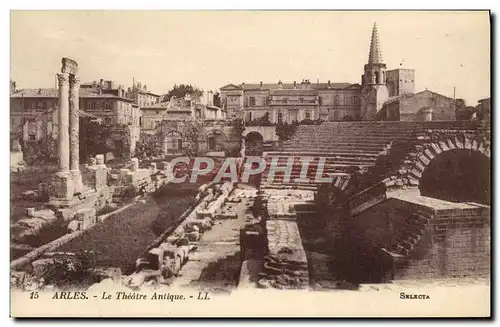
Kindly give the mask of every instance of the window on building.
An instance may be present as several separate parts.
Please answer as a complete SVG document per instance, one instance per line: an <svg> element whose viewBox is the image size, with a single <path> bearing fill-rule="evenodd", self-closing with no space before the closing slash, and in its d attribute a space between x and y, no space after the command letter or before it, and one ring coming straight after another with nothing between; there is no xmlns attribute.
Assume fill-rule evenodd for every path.
<svg viewBox="0 0 500 327"><path fill-rule="evenodd" d="M208 141L209 149L210 150L215 150L216 146L215 137L209 137Z"/></svg>
<svg viewBox="0 0 500 327"><path fill-rule="evenodd" d="M30 108L30 103L28 101L24 101L23 106L24 109L26 110Z"/></svg>
<svg viewBox="0 0 500 327"><path fill-rule="evenodd" d="M272 98L268 97L266 99L266 105L269 105L271 103L271 99Z"/></svg>
<svg viewBox="0 0 500 327"><path fill-rule="evenodd" d="M282 112L278 112L277 115L277 119L278 123L282 123L283 121L283 114Z"/></svg>
<svg viewBox="0 0 500 327"><path fill-rule="evenodd" d="M339 105L341 105L341 99L340 95L336 95L334 99L334 104L338 106Z"/></svg>
<svg viewBox="0 0 500 327"><path fill-rule="evenodd" d="M30 134L29 137L30 142L31 141L35 141L36 139L36 135Z"/></svg>
<svg viewBox="0 0 500 327"><path fill-rule="evenodd" d="M112 118L110 117L106 117L105 120L105 124L107 125L111 125L112 123Z"/></svg>
<svg viewBox="0 0 500 327"><path fill-rule="evenodd" d="M248 121L252 121L253 119L253 117L252 112L249 112L248 115Z"/></svg>
<svg viewBox="0 0 500 327"><path fill-rule="evenodd" d="M107 110L111 110L111 104L109 102L105 102L104 105L104 109Z"/></svg>
<svg viewBox="0 0 500 327"><path fill-rule="evenodd" d="M286 103L288 103L288 98L283 98L283 102Z"/></svg>
<svg viewBox="0 0 500 327"><path fill-rule="evenodd" d="M301 102L302 104L304 100L301 96L299 99L300 104Z"/></svg>
<svg viewBox="0 0 500 327"><path fill-rule="evenodd" d="M249 105L251 106L255 106L255 97L249 97Z"/></svg>
<svg viewBox="0 0 500 327"><path fill-rule="evenodd" d="M91 101L87 101L87 110L95 110L95 102Z"/></svg>
<svg viewBox="0 0 500 327"><path fill-rule="evenodd" d="M311 118L311 112L310 111L306 111L305 114L305 119L310 120Z"/></svg>
<svg viewBox="0 0 500 327"><path fill-rule="evenodd" d="M160 113L160 111L158 110L156 110L156 115L159 115Z"/></svg>

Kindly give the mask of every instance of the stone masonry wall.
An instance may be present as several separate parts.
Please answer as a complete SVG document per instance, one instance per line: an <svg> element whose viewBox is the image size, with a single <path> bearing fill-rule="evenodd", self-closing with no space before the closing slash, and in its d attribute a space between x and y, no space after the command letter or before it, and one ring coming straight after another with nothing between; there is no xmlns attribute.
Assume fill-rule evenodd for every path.
<svg viewBox="0 0 500 327"><path fill-rule="evenodd" d="M367 253L383 253L383 249L391 256L393 266L378 262L395 279L414 279L441 278L489 275L490 267L490 207L472 203L454 203L422 197L417 197L413 199L405 199L391 198L366 210L354 217L353 232L362 239ZM371 260L382 260L376 254ZM430 201L423 205L417 201Z"/></svg>
<svg viewBox="0 0 500 327"><path fill-rule="evenodd" d="M407 259L397 265L395 279L427 278L485 276L490 275L490 237L491 233L490 216L490 209L484 206L478 206L469 208L437 211L426 231L427 237L420 242L417 251L409 255Z"/></svg>

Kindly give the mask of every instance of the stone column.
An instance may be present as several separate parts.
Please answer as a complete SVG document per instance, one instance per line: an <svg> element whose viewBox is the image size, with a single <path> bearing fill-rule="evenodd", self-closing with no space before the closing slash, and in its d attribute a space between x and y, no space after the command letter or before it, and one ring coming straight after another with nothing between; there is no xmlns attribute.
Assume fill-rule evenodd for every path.
<svg viewBox="0 0 500 327"><path fill-rule="evenodd" d="M69 103L70 114L69 123L70 121L70 126L69 130L70 134L70 168L75 184L76 191L79 191L82 184L81 177L81 173L79 167L79 94L80 82L78 78L74 75L70 75Z"/></svg>
<svg viewBox="0 0 500 327"><path fill-rule="evenodd" d="M241 136L241 144L240 157L244 158L245 156L246 145L245 138L244 136Z"/></svg>
<svg viewBox="0 0 500 327"><path fill-rule="evenodd" d="M64 172L69 172L69 159L70 155L69 152L70 148L69 135L69 74L67 73L58 73L59 89L58 128L58 147L59 167L59 171Z"/></svg>

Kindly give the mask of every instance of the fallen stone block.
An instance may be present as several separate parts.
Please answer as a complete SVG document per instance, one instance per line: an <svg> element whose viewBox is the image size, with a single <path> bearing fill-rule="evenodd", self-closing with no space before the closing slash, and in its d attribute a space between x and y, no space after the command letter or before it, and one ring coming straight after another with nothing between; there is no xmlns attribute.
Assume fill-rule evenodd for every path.
<svg viewBox="0 0 500 327"><path fill-rule="evenodd" d="M28 190L30 191L26 191L22 193L21 194L21 198L25 200L31 200L33 201L37 199L39 195L39 192L36 190Z"/></svg>

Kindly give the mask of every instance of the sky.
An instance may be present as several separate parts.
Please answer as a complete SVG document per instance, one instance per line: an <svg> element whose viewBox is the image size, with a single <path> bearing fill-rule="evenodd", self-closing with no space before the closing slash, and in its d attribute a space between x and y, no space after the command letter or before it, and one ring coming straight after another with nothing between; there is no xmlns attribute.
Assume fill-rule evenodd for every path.
<svg viewBox="0 0 500 327"><path fill-rule="evenodd" d="M490 29L488 12L426 12L420 11L400 12L382 11L376 12L298 11L11 11L11 79L15 81L18 88L34 88L55 87L55 73L60 71L61 57L70 57L78 62L81 83L102 79L112 80L127 87L131 86L134 78L157 94L164 94L175 84L193 84L204 90L215 90L230 83L290 82L303 80L359 83L367 60L373 23L377 22L383 59L388 69L401 68L415 69L416 91L429 90L451 97L463 98L470 105L475 105L478 100L490 96Z"/></svg>

